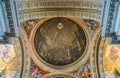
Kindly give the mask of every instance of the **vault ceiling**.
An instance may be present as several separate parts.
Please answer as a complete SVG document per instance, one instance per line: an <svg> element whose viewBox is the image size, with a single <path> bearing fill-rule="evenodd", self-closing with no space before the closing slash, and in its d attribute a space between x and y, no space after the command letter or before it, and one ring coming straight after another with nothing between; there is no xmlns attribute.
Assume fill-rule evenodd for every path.
<svg viewBox="0 0 120 78"><path fill-rule="evenodd" d="M37 18L52 17L54 17L58 16L56 17L60 16L58 17L64 16L80 18L86 19L90 19L95 20L100 22L102 21L104 6L105 0L64 0L66 1L62 0L50 0L52 1L46 0L41 1L37 0L16 0L15 2L16 8L18 19L18 21L19 23L26 20Z"/></svg>

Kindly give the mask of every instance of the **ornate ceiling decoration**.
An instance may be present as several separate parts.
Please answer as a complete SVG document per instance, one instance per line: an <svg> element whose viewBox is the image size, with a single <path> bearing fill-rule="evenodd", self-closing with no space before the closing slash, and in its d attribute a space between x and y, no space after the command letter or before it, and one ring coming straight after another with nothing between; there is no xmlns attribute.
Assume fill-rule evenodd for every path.
<svg viewBox="0 0 120 78"><path fill-rule="evenodd" d="M15 3L16 8L18 16L19 24L22 21L28 20L32 18L32 19L35 18L53 17L61 16L65 16L72 17L81 18L95 20L101 22L102 20L103 13L105 0L65 0L67 1L59 0L55 1L55 0L48 1L48 0L39 1L39 0L34 1L32 0L29 1L25 0L27 1L21 0L16 0Z"/></svg>
<svg viewBox="0 0 120 78"><path fill-rule="evenodd" d="M82 22L79 23L77 20L77 19L61 17L56 17L54 18L47 18L42 20L37 24L36 25L31 32L30 39L30 46L32 50L31 53L31 55L33 59L36 63L40 67L45 70L52 71L72 71L79 67L87 61L84 60L88 58L87 53L88 55L87 51L89 43L89 39L88 32L86 28ZM76 68L73 67L76 66ZM81 61L83 62L80 62ZM60 69L62 70L59 70Z"/></svg>
<svg viewBox="0 0 120 78"><path fill-rule="evenodd" d="M12 44L0 44L0 75L1 73L0 78L8 77L11 78L15 77L13 78L15 78L19 77L21 74L22 70L20 69L24 66L22 64L23 60L20 59L23 58L22 54L22 50L19 39L14 37L13 36L11 40Z"/></svg>
<svg viewBox="0 0 120 78"><path fill-rule="evenodd" d="M53 74L48 74L42 77L43 78L77 78L77 77L71 74L65 73L53 73L55 74L51 73Z"/></svg>
<svg viewBox="0 0 120 78"><path fill-rule="evenodd" d="M57 17L46 21L42 24L39 27L36 31L34 39L34 45L37 52L40 57L45 61L50 64L60 66L67 65L73 63L79 59L82 55L83 54L86 47L86 38L85 34L83 30L78 24L71 20L66 18L61 17Z"/></svg>

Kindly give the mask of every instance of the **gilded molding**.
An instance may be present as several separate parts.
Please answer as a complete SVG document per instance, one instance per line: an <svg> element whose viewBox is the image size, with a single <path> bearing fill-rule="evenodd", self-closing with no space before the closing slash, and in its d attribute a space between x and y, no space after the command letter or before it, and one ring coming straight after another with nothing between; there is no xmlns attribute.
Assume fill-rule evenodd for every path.
<svg viewBox="0 0 120 78"><path fill-rule="evenodd" d="M79 78L77 77L76 76L69 73L51 73L46 75L45 75L41 78L51 78L55 77L55 78L59 77L60 78Z"/></svg>
<svg viewBox="0 0 120 78"><path fill-rule="evenodd" d="M21 45L23 49L23 57L21 58L25 59L23 61L23 70L21 76L21 78L28 78L29 76L30 62L30 51L29 47L28 38L26 32L23 27L20 26L19 30L20 36L20 40L22 45Z"/></svg>
<svg viewBox="0 0 120 78"><path fill-rule="evenodd" d="M17 13L22 14L36 12L49 11L76 11L85 12L89 12L99 14L101 14L101 12L102 11L93 9L79 8L37 8L33 9L29 9L21 10Z"/></svg>

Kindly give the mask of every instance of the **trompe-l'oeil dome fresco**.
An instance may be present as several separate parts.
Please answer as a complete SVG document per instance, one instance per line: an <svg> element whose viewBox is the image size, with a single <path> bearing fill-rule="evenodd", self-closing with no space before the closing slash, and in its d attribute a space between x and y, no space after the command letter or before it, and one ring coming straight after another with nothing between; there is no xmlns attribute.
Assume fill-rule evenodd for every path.
<svg viewBox="0 0 120 78"><path fill-rule="evenodd" d="M86 47L86 38L85 34L83 30L78 24L71 20L66 18L60 17L55 17L57 18L53 18L48 20L41 24L37 30L35 34L34 41L34 45L37 52L40 58L41 58L46 62L53 65L61 66L70 64L78 60L82 55Z"/></svg>

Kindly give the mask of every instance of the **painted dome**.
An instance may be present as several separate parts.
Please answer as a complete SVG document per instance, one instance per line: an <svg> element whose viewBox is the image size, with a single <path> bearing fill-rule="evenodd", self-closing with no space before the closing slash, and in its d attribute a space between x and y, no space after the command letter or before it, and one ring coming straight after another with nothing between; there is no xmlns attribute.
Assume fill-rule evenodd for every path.
<svg viewBox="0 0 120 78"><path fill-rule="evenodd" d="M35 33L34 41L34 45L37 53L38 53L39 57L43 59L46 62L53 65L62 66L67 65L73 63L79 59L82 55L83 54L86 47L86 38L85 33L81 27L82 26L80 26L75 22L69 19L61 17L55 17L57 18L53 18L48 20L41 24Z"/></svg>

